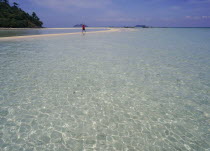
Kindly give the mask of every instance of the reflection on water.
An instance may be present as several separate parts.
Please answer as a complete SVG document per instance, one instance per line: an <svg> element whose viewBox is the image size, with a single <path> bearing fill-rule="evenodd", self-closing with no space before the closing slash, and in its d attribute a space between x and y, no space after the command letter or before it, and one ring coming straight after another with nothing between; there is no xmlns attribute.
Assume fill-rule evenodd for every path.
<svg viewBox="0 0 210 151"><path fill-rule="evenodd" d="M93 150L110 151L114 150L159 151L183 151L187 150L200 151L209 151L210 147L210 58L209 44L210 31L201 29L141 29L134 32L123 32L96 34L76 35L34 39L20 39L0 42L0 150L18 150L71 151Z"/></svg>

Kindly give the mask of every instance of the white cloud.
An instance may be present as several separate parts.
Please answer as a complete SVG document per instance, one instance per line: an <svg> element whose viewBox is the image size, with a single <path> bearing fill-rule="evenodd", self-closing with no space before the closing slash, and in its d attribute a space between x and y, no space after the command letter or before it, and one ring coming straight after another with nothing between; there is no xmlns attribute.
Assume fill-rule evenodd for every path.
<svg viewBox="0 0 210 151"><path fill-rule="evenodd" d="M181 9L181 7L179 6L172 6L171 9L176 11Z"/></svg>
<svg viewBox="0 0 210 151"><path fill-rule="evenodd" d="M139 21L139 19L131 18L124 18L120 17L122 18L105 18L97 19L97 21L108 22L134 22Z"/></svg>
<svg viewBox="0 0 210 151"><path fill-rule="evenodd" d="M209 19L210 19L210 16L185 16L186 19L195 20Z"/></svg>
<svg viewBox="0 0 210 151"><path fill-rule="evenodd" d="M210 0L189 0L190 3L199 4L201 4L210 3Z"/></svg>
<svg viewBox="0 0 210 151"><path fill-rule="evenodd" d="M57 8L62 9L62 8L64 9L72 7L83 8L102 8L111 4L112 2L112 0L30 0L32 4L33 3L34 3L43 7L47 7L57 9Z"/></svg>
<svg viewBox="0 0 210 151"><path fill-rule="evenodd" d="M140 18L124 17L112 17L114 18L104 17L106 18L101 18L97 19L97 21L104 22L113 22L117 23L118 21L118 23L122 22L123 24L123 22L132 23L144 22L148 22L152 21L152 18L148 17Z"/></svg>
<svg viewBox="0 0 210 151"><path fill-rule="evenodd" d="M210 16L202 16L202 19L210 19Z"/></svg>

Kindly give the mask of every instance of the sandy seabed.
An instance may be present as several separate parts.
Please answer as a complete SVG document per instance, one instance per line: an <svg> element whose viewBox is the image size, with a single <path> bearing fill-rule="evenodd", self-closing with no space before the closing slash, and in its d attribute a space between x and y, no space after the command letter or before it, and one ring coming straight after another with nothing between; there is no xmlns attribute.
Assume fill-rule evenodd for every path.
<svg viewBox="0 0 210 151"><path fill-rule="evenodd" d="M7 40L0 41L0 150L5 151L29 150L40 151L137 151L210 151L210 76L210 45L209 41L210 33L209 29L188 29L172 28L168 29L154 28L149 29L113 28L100 27L101 31L89 32L83 37L81 30L73 30L79 33L56 34L57 30L52 29L51 33L55 35L67 35L50 37L51 35L24 36L20 39L12 37Z"/></svg>

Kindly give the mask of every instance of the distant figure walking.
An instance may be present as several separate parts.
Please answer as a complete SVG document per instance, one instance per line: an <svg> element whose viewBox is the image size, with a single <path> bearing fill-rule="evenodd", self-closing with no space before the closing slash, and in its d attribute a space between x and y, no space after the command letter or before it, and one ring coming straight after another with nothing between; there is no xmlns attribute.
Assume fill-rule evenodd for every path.
<svg viewBox="0 0 210 151"><path fill-rule="evenodd" d="M85 32L86 32L84 23L82 26L82 33Z"/></svg>

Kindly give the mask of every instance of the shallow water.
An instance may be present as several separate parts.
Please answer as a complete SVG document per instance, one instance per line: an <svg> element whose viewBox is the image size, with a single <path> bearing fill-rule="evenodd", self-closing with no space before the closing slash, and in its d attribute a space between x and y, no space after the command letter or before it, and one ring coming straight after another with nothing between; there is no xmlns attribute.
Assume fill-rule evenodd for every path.
<svg viewBox="0 0 210 151"><path fill-rule="evenodd" d="M0 29L0 37L7 37L18 36L35 35L52 34L69 33L77 32L81 32L81 28L76 28L78 29L72 28L64 29L60 28L62 29L56 29L45 28L41 29ZM87 33L89 31L98 31L105 30L107 29L98 28L100 29L95 28L97 29L86 28Z"/></svg>
<svg viewBox="0 0 210 151"><path fill-rule="evenodd" d="M57 151L70 150L74 151L89 150L99 150L103 151L120 150L172 151L179 150L210 151L210 145L210 38L210 29L152 29L140 29L133 31L127 31L108 33L101 33L81 35L74 35L11 40L7 41L0 41L0 150L42 150Z"/></svg>

